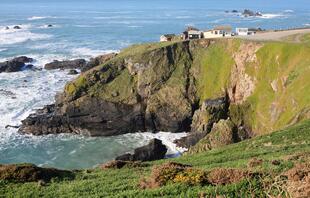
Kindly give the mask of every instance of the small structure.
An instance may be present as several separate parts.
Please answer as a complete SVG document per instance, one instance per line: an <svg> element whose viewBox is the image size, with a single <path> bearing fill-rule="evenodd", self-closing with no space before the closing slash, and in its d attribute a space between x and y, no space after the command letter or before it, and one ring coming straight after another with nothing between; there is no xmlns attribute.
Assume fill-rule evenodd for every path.
<svg viewBox="0 0 310 198"><path fill-rule="evenodd" d="M227 37L231 37L232 35L232 30L231 26L216 26L218 27L214 27L212 30L208 30L203 32L203 37L206 38L214 38Z"/></svg>
<svg viewBox="0 0 310 198"><path fill-rule="evenodd" d="M189 27L183 32L182 37L183 40L201 39L203 36L202 30L201 32L199 29L189 26L191 27Z"/></svg>
<svg viewBox="0 0 310 198"><path fill-rule="evenodd" d="M259 27L258 29L254 28L236 28L236 34L240 36L243 36L254 35L257 33L255 32L262 31Z"/></svg>
<svg viewBox="0 0 310 198"><path fill-rule="evenodd" d="M166 34L161 36L160 37L160 42L164 42L171 41L177 36L174 34Z"/></svg>

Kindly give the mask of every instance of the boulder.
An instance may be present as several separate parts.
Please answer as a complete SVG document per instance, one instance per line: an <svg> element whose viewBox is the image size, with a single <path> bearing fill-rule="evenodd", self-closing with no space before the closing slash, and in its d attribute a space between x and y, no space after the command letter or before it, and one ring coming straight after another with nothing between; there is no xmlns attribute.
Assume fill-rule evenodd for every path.
<svg viewBox="0 0 310 198"><path fill-rule="evenodd" d="M129 161L150 161L162 159L164 158L167 151L167 149L165 145L163 145L161 140L156 139L152 139L149 143L148 145L140 147L134 150L134 154L127 154L129 153L120 156L116 158L116 160Z"/></svg>
<svg viewBox="0 0 310 198"><path fill-rule="evenodd" d="M94 58L91 58L90 60L85 66L81 68L81 71L84 72L94 67L102 64L110 60L116 56L118 54L116 53L109 53L107 54L98 56Z"/></svg>
<svg viewBox="0 0 310 198"><path fill-rule="evenodd" d="M69 69L68 75L75 75L79 73L74 69L71 69L70 71Z"/></svg>
<svg viewBox="0 0 310 198"><path fill-rule="evenodd" d="M25 65L25 63L28 63L33 61L33 59L25 56L20 56L8 61L2 62L0 64L0 73L3 72L17 72L22 70L22 69Z"/></svg>
<svg viewBox="0 0 310 198"><path fill-rule="evenodd" d="M248 17L262 16L263 15L259 12L255 12L251 10L247 9L245 9L242 14L243 16Z"/></svg>
<svg viewBox="0 0 310 198"><path fill-rule="evenodd" d="M49 28L53 27L53 25L49 24L46 26Z"/></svg>
<svg viewBox="0 0 310 198"><path fill-rule="evenodd" d="M175 140L174 142L178 147L185 148L190 148L190 147L195 145L203 138L207 135L207 132L190 132L192 133L188 133L188 135L179 139Z"/></svg>
<svg viewBox="0 0 310 198"><path fill-rule="evenodd" d="M53 62L46 64L44 68L48 70L57 69L79 69L85 66L86 65L86 61L83 59L77 59L73 60L68 60L62 61L54 60Z"/></svg>
<svg viewBox="0 0 310 198"><path fill-rule="evenodd" d="M21 29L21 27L17 25L18 26L14 26L13 29Z"/></svg>

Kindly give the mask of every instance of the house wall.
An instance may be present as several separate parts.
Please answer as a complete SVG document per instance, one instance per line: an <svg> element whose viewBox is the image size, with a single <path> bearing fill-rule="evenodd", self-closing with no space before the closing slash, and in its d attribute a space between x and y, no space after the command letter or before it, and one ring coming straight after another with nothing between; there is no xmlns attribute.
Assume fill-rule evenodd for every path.
<svg viewBox="0 0 310 198"><path fill-rule="evenodd" d="M217 38L226 37L230 37L232 36L231 32L227 32L218 30L215 30L211 31L203 32L204 39L205 38Z"/></svg>

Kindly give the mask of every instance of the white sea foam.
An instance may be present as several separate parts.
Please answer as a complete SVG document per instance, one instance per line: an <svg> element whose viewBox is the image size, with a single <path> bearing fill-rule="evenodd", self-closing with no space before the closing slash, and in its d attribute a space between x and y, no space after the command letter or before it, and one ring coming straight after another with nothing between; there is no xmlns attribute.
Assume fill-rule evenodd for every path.
<svg viewBox="0 0 310 198"><path fill-rule="evenodd" d="M8 45L26 42L27 41L33 41L51 38L53 36L46 34L44 34L34 33L29 30L32 26L27 24L25 25L17 25L21 27L21 29L13 29L14 25L13 26L9 26L8 25L9 29L5 29L5 27L0 27L0 46L3 45Z"/></svg>
<svg viewBox="0 0 310 198"><path fill-rule="evenodd" d="M179 139L188 135L189 134L184 132L182 133L160 132L156 133L146 132L142 133L140 133L126 134L122 136L128 137L124 139L130 138L134 139L142 146L147 144L149 140L153 139L154 138L160 139L164 145L168 148L167 155L168 156L173 156L173 157L181 155L184 152L188 150L185 148L183 148L177 147L175 143L174 142L173 144L174 140Z"/></svg>
<svg viewBox="0 0 310 198"><path fill-rule="evenodd" d="M32 21L33 20L40 20L50 18L56 18L58 17L48 16L31 16L33 17L29 17L28 20Z"/></svg>
<svg viewBox="0 0 310 198"><path fill-rule="evenodd" d="M8 49L4 48L0 48L0 52L6 51Z"/></svg>
<svg viewBox="0 0 310 198"><path fill-rule="evenodd" d="M295 11L293 10L287 9L289 10L284 10L284 12L289 13L293 13Z"/></svg>
<svg viewBox="0 0 310 198"><path fill-rule="evenodd" d="M193 17L189 16L177 16L174 18L179 19L189 19Z"/></svg>
<svg viewBox="0 0 310 198"><path fill-rule="evenodd" d="M287 16L281 13L275 14L269 13L265 13L267 14L262 14L262 16L258 16L258 18L269 19L278 18L282 18Z"/></svg>

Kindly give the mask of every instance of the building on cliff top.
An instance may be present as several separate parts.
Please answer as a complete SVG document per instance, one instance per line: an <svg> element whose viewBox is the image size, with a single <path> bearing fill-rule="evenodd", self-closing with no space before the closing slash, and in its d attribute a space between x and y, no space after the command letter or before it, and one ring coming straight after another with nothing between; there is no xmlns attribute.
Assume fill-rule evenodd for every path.
<svg viewBox="0 0 310 198"><path fill-rule="evenodd" d="M202 31L201 31L198 29L194 27L189 26L183 33L182 35L182 39L185 40L199 39L203 38L203 36Z"/></svg>
<svg viewBox="0 0 310 198"><path fill-rule="evenodd" d="M216 27L215 27L211 30L204 31L203 34L203 38L214 38L227 37L231 37L233 35L232 32L232 27L230 26L218 26Z"/></svg>

